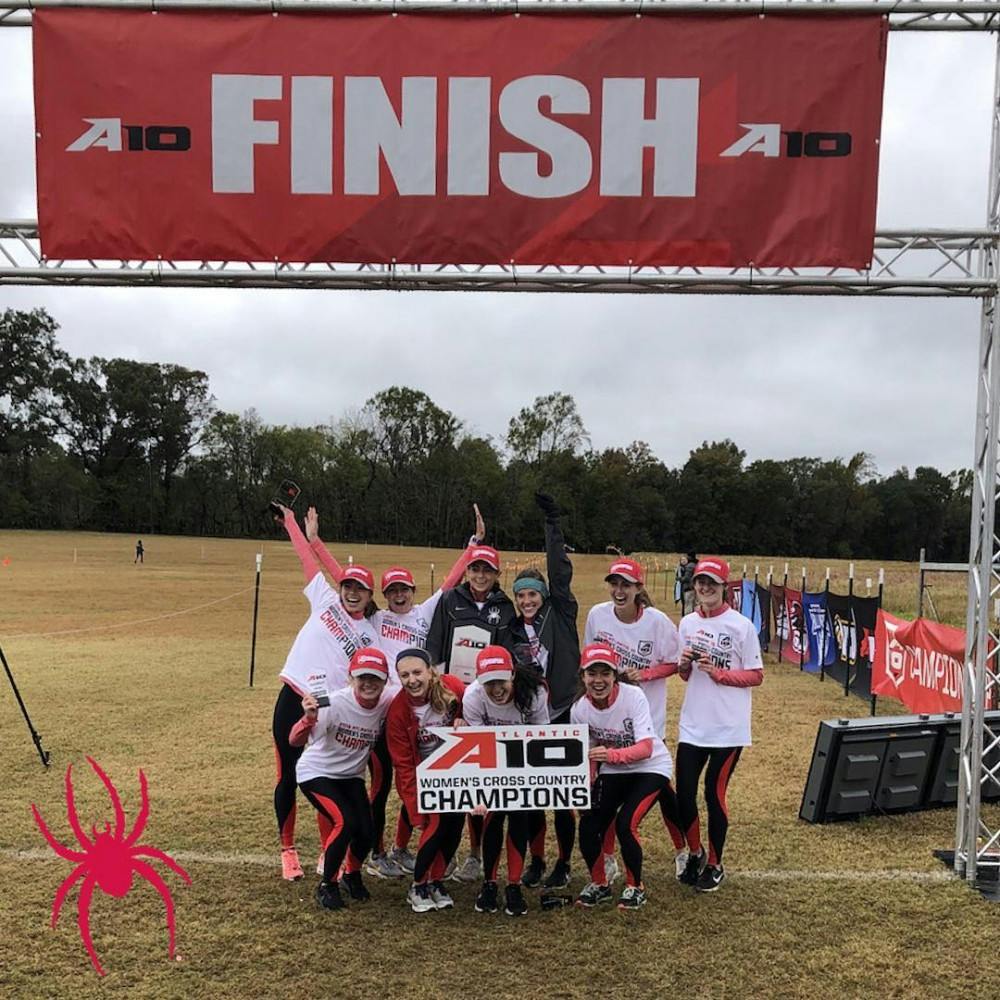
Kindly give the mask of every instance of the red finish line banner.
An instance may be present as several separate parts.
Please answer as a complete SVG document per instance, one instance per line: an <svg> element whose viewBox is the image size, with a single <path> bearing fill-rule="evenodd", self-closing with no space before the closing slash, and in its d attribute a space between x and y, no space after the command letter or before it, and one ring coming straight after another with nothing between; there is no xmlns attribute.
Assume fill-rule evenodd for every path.
<svg viewBox="0 0 1000 1000"><path fill-rule="evenodd" d="M39 224L43 251L49 258L90 258L641 265L868 266L872 257L886 31L882 17L501 15L263 14L39 9L33 16Z"/></svg>
<svg viewBox="0 0 1000 1000"><path fill-rule="evenodd" d="M879 610L877 620L871 684L872 693L893 697L903 702L911 711L921 713L960 712L962 707L962 677L965 641L965 631L919 618L911 622Z"/></svg>

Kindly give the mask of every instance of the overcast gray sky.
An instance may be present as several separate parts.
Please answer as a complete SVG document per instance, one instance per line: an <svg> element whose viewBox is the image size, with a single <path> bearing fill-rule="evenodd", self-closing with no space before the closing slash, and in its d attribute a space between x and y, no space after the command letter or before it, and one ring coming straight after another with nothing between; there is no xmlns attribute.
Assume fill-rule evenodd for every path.
<svg viewBox="0 0 1000 1000"><path fill-rule="evenodd" d="M401 384L423 390L478 433L501 437L511 416L538 396L558 389L574 395L595 448L646 440L661 459L675 467L704 439L732 438L754 459L808 455L829 458L869 451L882 474L926 463L945 471L972 464L979 301L748 297L349 292L332 291L53 289L0 286L0 309L45 306L61 325L60 344L71 353L175 363L207 371L219 407L237 413L253 406L268 423L315 424L337 417L388 385ZM994 42L986 33L891 33L880 161L879 227L978 227L984 225ZM35 219L30 30L0 27L0 219Z"/></svg>

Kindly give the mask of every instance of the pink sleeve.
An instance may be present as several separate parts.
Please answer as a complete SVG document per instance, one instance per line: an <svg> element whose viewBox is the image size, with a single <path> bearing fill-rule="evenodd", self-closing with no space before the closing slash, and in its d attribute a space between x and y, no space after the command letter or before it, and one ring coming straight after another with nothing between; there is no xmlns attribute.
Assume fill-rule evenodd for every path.
<svg viewBox="0 0 1000 1000"><path fill-rule="evenodd" d="M607 758L609 763L616 764L631 764L648 758L652 755L653 747L653 738L646 738L629 747L623 748L609 748Z"/></svg>
<svg viewBox="0 0 1000 1000"><path fill-rule="evenodd" d="M311 544L312 550L335 583L339 586L343 578L343 568L336 559L329 551L321 539L318 536Z"/></svg>
<svg viewBox="0 0 1000 1000"><path fill-rule="evenodd" d="M293 727L289 734L288 741L291 746L305 746L317 720L311 720L304 715Z"/></svg>
<svg viewBox="0 0 1000 1000"><path fill-rule="evenodd" d="M742 688L754 687L760 685L763 679L763 669L742 669L740 670L716 670L713 675L714 680L721 685Z"/></svg>
<svg viewBox="0 0 1000 1000"><path fill-rule="evenodd" d="M679 667L677 663L664 663L656 663L641 671L640 682L646 682L671 676L679 671Z"/></svg>
<svg viewBox="0 0 1000 1000"><path fill-rule="evenodd" d="M477 543L473 538L455 563L440 587L444 590L454 589L461 581L468 564L471 554Z"/></svg>
<svg viewBox="0 0 1000 1000"><path fill-rule="evenodd" d="M284 516L284 525L294 548L300 560L307 584L320 572L320 567L310 546L298 525L292 512L288 510Z"/></svg>

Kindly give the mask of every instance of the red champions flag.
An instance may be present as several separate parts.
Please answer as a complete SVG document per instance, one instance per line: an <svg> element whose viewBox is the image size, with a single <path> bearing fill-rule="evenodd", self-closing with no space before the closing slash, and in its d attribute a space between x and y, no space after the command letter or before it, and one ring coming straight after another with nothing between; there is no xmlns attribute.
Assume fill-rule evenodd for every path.
<svg viewBox="0 0 1000 1000"><path fill-rule="evenodd" d="M872 258L887 25L881 16L642 15L284 13L57 9L33 13L38 195L42 251L50 258L543 264L866 267Z"/></svg>
<svg viewBox="0 0 1000 1000"><path fill-rule="evenodd" d="M879 610L877 620L871 682L871 693L896 698L915 713L960 712L962 707L962 674L965 651L965 630L920 619L910 622Z"/></svg>

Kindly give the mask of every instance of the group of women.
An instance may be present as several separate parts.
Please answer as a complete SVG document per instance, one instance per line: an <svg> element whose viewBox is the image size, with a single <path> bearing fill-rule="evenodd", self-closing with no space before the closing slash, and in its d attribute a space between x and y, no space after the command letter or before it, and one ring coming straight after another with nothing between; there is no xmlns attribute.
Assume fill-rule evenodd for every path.
<svg viewBox="0 0 1000 1000"><path fill-rule="evenodd" d="M286 658L272 726L279 774L274 795L285 879L304 876L294 842L297 787L315 808L322 848L317 899L328 910L371 898L361 875L413 879L406 899L416 913L453 907L445 879L480 881L476 912L526 913L525 888L569 886L577 829L572 809L553 813L557 857L550 870L545 862L546 818L543 812L419 813L416 767L440 745L434 727L560 723L587 724L592 783L590 808L579 816L579 848L590 878L575 901L587 908L615 899L610 885L617 879L616 839L626 879L616 905L626 911L646 903L639 824L656 803L673 845L677 880L702 892L716 891L725 877L722 859L728 824L726 790L743 747L750 744L751 689L763 679L759 644L752 624L724 601L729 568L722 559L700 559L692 573L698 609L682 618L679 629L651 603L639 563L623 557L612 562L606 577L610 599L589 610L581 652L577 624L579 607L571 588L573 570L552 497L535 495L545 519L546 567L522 570L512 583L513 601L500 589L500 555L485 543L485 526L476 508L476 532L437 592L417 605L413 575L403 567L390 567L380 581L387 608L377 609L373 574L361 565L340 566L319 538L317 513L310 507L303 534L289 508L279 514L303 568L310 611ZM676 673L687 683L679 724L676 785L673 759L665 741L667 678ZM393 777L401 802L392 849L385 845L386 804ZM697 804L698 784L705 769L708 843L703 846ZM506 838L507 882L501 903L497 871ZM460 866L453 860L467 828L470 854ZM408 847L419 828L414 854Z"/></svg>

